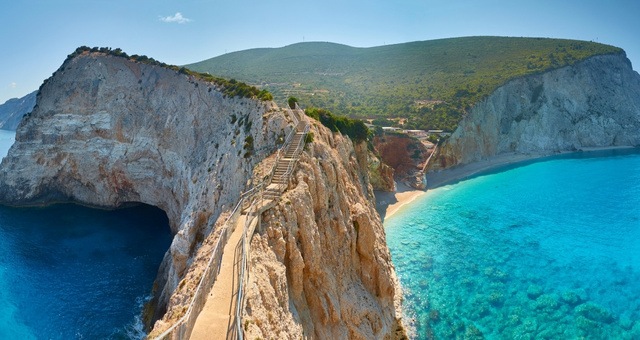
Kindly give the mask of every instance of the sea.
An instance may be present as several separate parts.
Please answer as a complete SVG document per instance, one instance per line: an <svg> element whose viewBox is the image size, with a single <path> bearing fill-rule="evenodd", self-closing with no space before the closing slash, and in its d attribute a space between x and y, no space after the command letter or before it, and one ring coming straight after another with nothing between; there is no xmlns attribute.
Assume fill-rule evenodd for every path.
<svg viewBox="0 0 640 340"><path fill-rule="evenodd" d="M145 205L110 211L94 209L70 204L62 204L47 207L33 208L16 208L0 206L0 339L140 339L145 336L141 320L143 305L149 298L158 269L172 238L166 213L157 208ZM14 140L15 132L0 130L0 159L4 156Z"/></svg>
<svg viewBox="0 0 640 340"><path fill-rule="evenodd" d="M404 294L404 319L410 326L411 338L421 339L640 339L640 151L636 149L570 153L504 167L431 190L384 221L387 240Z"/></svg>

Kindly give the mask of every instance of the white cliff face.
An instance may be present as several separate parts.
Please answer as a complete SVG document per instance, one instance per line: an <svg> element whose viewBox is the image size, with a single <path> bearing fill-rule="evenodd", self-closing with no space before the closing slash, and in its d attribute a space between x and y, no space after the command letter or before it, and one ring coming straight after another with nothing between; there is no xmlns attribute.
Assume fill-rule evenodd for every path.
<svg viewBox="0 0 640 340"><path fill-rule="evenodd" d="M167 213L175 237L164 261L156 283L158 303L155 318L161 316L166 303L189 267L194 250L221 213L235 204L250 177L253 165L273 151L278 134L283 136L286 120L273 104L242 98L225 98L216 86L166 68L137 63L123 58L96 53L86 54L68 60L42 88L34 111L23 120L17 130L16 142L0 167L0 202L13 205L32 205L71 201L94 206L112 208L133 202L141 202L159 207Z"/></svg>
<svg viewBox="0 0 640 340"><path fill-rule="evenodd" d="M254 180L252 168L273 152L293 125L274 104L241 98L226 98L215 85L198 80L170 69L133 62L123 58L88 52L68 60L42 87L34 111L23 119L17 130L16 142L0 166L0 203L15 205L34 205L68 201L108 208L139 202L157 206L167 213L175 237L165 257L154 286L156 302L150 305L145 321L150 324L164 315L161 326L167 326L184 314L207 260L225 217L237 202L248 181ZM315 129L316 140L302 159L290 189L278 205L263 216L263 229L254 239L251 266L253 280L246 313L253 326L249 331L267 338L304 335L314 338L398 338L404 334L399 322L400 293L379 217L374 209L368 172L367 145L353 146L350 140L320 127Z"/></svg>
<svg viewBox="0 0 640 340"><path fill-rule="evenodd" d="M262 214L260 227L251 241L250 270L243 326L248 338L309 339L386 339L403 338L404 332L399 320L400 292L385 238L384 228L373 204L373 193L367 174L368 163L366 145L353 146L348 138L332 132L316 123L312 130L314 138L301 158L288 189L276 206Z"/></svg>
<svg viewBox="0 0 640 340"><path fill-rule="evenodd" d="M640 146L640 75L632 69L630 63L623 54L596 56L573 65L541 74L513 80L498 89L487 98L475 106L443 146L431 169L445 168L486 159L496 155L508 153L531 154L549 154L565 151L572 151L587 147Z"/></svg>

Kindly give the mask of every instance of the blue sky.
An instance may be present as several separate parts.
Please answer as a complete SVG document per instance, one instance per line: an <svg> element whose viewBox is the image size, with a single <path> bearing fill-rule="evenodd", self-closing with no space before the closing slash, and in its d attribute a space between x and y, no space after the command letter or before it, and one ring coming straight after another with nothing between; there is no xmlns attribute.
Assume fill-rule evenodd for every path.
<svg viewBox="0 0 640 340"><path fill-rule="evenodd" d="M279 47L303 41L329 41L360 47L452 37L482 35L549 37L589 40L614 45L625 49L636 70L640 69L640 0L535 0L502 0L399 0L395 1L317 0L276 1L269 0L1 0L0 19L0 42L3 49L0 53L0 104L10 98L22 96L34 90L59 67L68 54L80 45L118 47L130 54L143 54L167 63L180 65L199 61L229 52L259 47Z"/></svg>

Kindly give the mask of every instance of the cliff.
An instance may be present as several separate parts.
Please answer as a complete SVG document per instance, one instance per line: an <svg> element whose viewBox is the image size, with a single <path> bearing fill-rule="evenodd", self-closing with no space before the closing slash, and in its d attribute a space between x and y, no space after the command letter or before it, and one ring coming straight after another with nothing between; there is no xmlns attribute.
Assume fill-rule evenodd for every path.
<svg viewBox="0 0 640 340"><path fill-rule="evenodd" d="M451 136L440 149L436 159L429 165L432 171L484 160L504 153L545 155L591 147L626 146L640 146L640 75L632 69L631 64L623 53L592 57L576 64L540 74L521 78L510 81L473 107Z"/></svg>
<svg viewBox="0 0 640 340"><path fill-rule="evenodd" d="M14 98L7 101L4 104L0 105L0 129L15 131L24 115L32 111L35 104L37 91L35 91L21 98Z"/></svg>
<svg viewBox="0 0 640 340"><path fill-rule="evenodd" d="M315 140L307 145L287 190L274 208L265 212L261 218L260 226L251 243L250 268L246 307L244 311L244 327L249 338L310 339L388 339L401 338L405 335L399 319L400 293L386 242L384 228L373 204L373 192L368 175L367 145L363 143L353 146L348 138L330 131L316 122L312 128Z"/></svg>
<svg viewBox="0 0 640 340"><path fill-rule="evenodd" d="M148 309L147 326L161 318L158 324L165 327L183 315L225 218L238 201L241 193L253 179L253 168L270 157L293 126L286 115L274 103L225 95L224 88L173 69L98 52L81 51L68 59L41 87L34 110L22 120L17 130L15 143L0 165L0 204L23 206L70 202L105 208L114 208L139 202L156 206L167 212L174 238L165 256L154 285L154 300ZM253 279L248 314L265 338L286 330L291 337L304 333L313 337L390 336L402 330L397 319L400 295L380 220L372 205L372 190L367 172L368 162L366 144L353 146L347 138L316 127L316 138L303 158L289 193L264 219L262 232L254 238L255 245L251 267ZM272 313L278 313L286 323L258 313L266 307L257 305L257 297L290 299L291 305L275 303ZM258 274L266 268L274 268L283 275L271 281ZM290 243L282 249L278 232ZM289 330L283 326L296 324Z"/></svg>
<svg viewBox="0 0 640 340"><path fill-rule="evenodd" d="M388 133L384 132L374 137L373 144L380 155L382 161L394 170L394 178L405 185L418 190L422 190L426 188L426 184L423 170L425 163L432 151L428 149L423 142L416 138L403 133Z"/></svg>
<svg viewBox="0 0 640 340"><path fill-rule="evenodd" d="M372 151L368 151L368 159L369 167L368 171L370 179L371 184L374 190L389 192L394 192L396 188L394 178L394 169L388 165L376 155Z"/></svg>
<svg viewBox="0 0 640 340"><path fill-rule="evenodd" d="M167 213L175 237L165 257L155 285L157 302L155 319L161 316L170 297L190 266L192 254L221 213L234 205L251 175L252 166L275 150L277 137L284 135L287 124L283 115L272 103L237 97L225 97L216 86L166 68L138 63L125 58L86 52L64 62L60 68L41 88L35 109L23 119L17 130L15 143L0 166L0 203L14 205L37 205L68 201L105 208L113 208L137 202L158 206Z"/></svg>

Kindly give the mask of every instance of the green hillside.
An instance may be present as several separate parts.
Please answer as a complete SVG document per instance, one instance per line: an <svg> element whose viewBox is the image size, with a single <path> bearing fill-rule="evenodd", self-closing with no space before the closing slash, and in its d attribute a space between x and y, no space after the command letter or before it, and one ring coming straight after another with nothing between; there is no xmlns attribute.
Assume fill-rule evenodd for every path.
<svg viewBox="0 0 640 340"><path fill-rule="evenodd" d="M369 48L357 48L331 43L301 43L275 49L255 49L231 53L186 66L190 69L246 82L269 90L279 102L284 102L288 96L295 96L303 106L323 107L335 113L362 118L399 117L408 118L407 126L413 128L453 130L458 122L471 106L510 79L568 65L597 54L624 53L618 48L592 42L539 38L468 37L407 43Z"/></svg>

